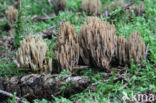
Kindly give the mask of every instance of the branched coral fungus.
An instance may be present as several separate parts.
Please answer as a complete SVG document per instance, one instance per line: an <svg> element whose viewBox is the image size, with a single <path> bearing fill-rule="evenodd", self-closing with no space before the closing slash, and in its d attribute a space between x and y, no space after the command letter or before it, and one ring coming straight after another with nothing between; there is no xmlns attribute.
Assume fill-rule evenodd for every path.
<svg viewBox="0 0 156 103"><path fill-rule="evenodd" d="M19 48L17 53L16 54L16 62L15 62L18 67L21 67L34 69L34 71L44 71L48 72L49 70L51 73L52 69L52 60L47 58L46 59L46 55L48 50L48 46L46 42L44 42L42 38L38 36L28 35L27 37L20 42L20 48Z"/></svg>
<svg viewBox="0 0 156 103"><path fill-rule="evenodd" d="M132 15L132 11L134 11L134 14L137 16L142 16L143 13L145 13L145 7L144 2L142 2L138 5L135 5L135 2L128 2L120 0L113 0L113 2L109 5L106 6L107 11L111 13L112 12L119 8L119 6L122 10L123 13L123 11L128 14L129 14L129 18L131 19Z"/></svg>
<svg viewBox="0 0 156 103"><path fill-rule="evenodd" d="M66 0L52 0L53 8L56 14L58 14L60 10L64 10L66 6Z"/></svg>
<svg viewBox="0 0 156 103"><path fill-rule="evenodd" d="M117 42L117 55L116 55L119 60L119 64L123 65L121 64L128 62L128 54L127 56L128 53L127 48L128 50L127 45L127 39L122 36L119 36Z"/></svg>
<svg viewBox="0 0 156 103"><path fill-rule="evenodd" d="M134 6L130 6L129 9L126 10L126 12L130 14L131 17L132 13L130 12L134 11L135 15L138 16L142 16L143 13L145 13L145 6L143 2L138 5Z"/></svg>
<svg viewBox="0 0 156 103"><path fill-rule="evenodd" d="M17 21L18 15L18 10L13 7L14 6L9 6L7 10L5 11L7 23L9 25L10 29L9 34L13 37L14 37L15 27L15 22Z"/></svg>
<svg viewBox="0 0 156 103"><path fill-rule="evenodd" d="M102 7L102 5L100 1L101 0L82 0L82 10L86 11L88 15L89 14L99 14Z"/></svg>
<svg viewBox="0 0 156 103"><path fill-rule="evenodd" d="M139 32L135 31L130 35L130 37L128 39L128 44L129 50L128 48L129 52L129 59L133 59L135 63L139 63L144 55L145 49L145 44L141 37Z"/></svg>
<svg viewBox="0 0 156 103"><path fill-rule="evenodd" d="M116 31L115 26L110 24L106 21L101 21L94 17L89 17L87 23L84 23L79 32L79 38L78 36L80 48L80 55L84 63L88 65L94 64L94 66L96 66L100 68L107 68L108 70L110 62L114 56L116 51Z"/></svg>
<svg viewBox="0 0 156 103"><path fill-rule="evenodd" d="M55 51L56 57L56 59L58 63L59 67L61 70L65 69L69 71L72 71L72 67L78 64L79 56L79 46L77 36L75 35L75 31L74 26L69 24L70 23L63 23L59 31L59 40L57 44L56 45Z"/></svg>
<svg viewBox="0 0 156 103"><path fill-rule="evenodd" d="M120 0L113 0L111 4L106 6L106 10L107 8L108 12L112 12L120 7L123 9L125 8L126 4L125 4Z"/></svg>
<svg viewBox="0 0 156 103"><path fill-rule="evenodd" d="M139 32L135 31L130 35L130 37L129 38L125 38L121 36L118 37L118 43L117 41L118 46L117 47L117 58L119 59L119 63L123 65L124 64L130 64L131 59L133 59L135 63L139 63L144 55L145 48L145 44L141 37Z"/></svg>

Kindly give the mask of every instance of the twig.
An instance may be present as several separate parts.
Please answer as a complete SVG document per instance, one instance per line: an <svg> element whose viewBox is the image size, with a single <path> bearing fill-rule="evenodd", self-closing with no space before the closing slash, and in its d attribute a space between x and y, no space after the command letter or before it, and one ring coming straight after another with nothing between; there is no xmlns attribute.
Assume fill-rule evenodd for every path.
<svg viewBox="0 0 156 103"><path fill-rule="evenodd" d="M137 2L132 2L128 4L122 9L117 13L118 14L118 13L121 13L122 11L128 9L131 6ZM114 11L110 13L108 12L108 10L105 11L104 15L105 15L105 17L111 17L112 15L111 15ZM116 15L116 14L115 15ZM113 16L114 16L114 15Z"/></svg>
<svg viewBox="0 0 156 103"><path fill-rule="evenodd" d="M48 4L52 7L52 5L51 0L48 0Z"/></svg>
<svg viewBox="0 0 156 103"><path fill-rule="evenodd" d="M20 0L18 1L19 5L19 9L21 10L22 4L22 0Z"/></svg>
<svg viewBox="0 0 156 103"><path fill-rule="evenodd" d="M65 19L62 20L57 24L50 27L38 33L36 33L40 35L44 38L51 36L52 36L52 35L57 37L57 33L53 30L58 26L60 26L64 21L65 23ZM68 15L67 18L68 18L74 15L75 14L70 14L72 15ZM79 16L79 13L78 14Z"/></svg>
<svg viewBox="0 0 156 103"><path fill-rule="evenodd" d="M89 68L89 66L76 66L75 68L74 66L72 70L81 70L79 69Z"/></svg>
<svg viewBox="0 0 156 103"><path fill-rule="evenodd" d="M147 45L144 57L146 60L148 52L150 44L149 46L149 42L148 45ZM134 78L137 74L135 74L130 78L130 82L132 82ZM129 83L128 82L124 84L123 89L128 86ZM142 70L142 65L141 65L138 70L137 73L140 72L141 68Z"/></svg>
<svg viewBox="0 0 156 103"><path fill-rule="evenodd" d="M14 95L8 92L1 90L0 89L0 94L2 94L9 97L13 98ZM25 103L27 103L21 100L23 99L20 99L20 98L16 96L15 98L17 102Z"/></svg>
<svg viewBox="0 0 156 103"><path fill-rule="evenodd" d="M147 47L144 55L144 59L146 59L148 54L150 44L148 42Z"/></svg>
<svg viewBox="0 0 156 103"><path fill-rule="evenodd" d="M44 38L50 37L51 39L52 35L57 37L57 33L53 30L58 26L60 25L65 21L63 20L57 24L50 27L38 33L36 33Z"/></svg>
<svg viewBox="0 0 156 103"><path fill-rule="evenodd" d="M30 94L28 93L21 98L27 98Z"/></svg>
<svg viewBox="0 0 156 103"><path fill-rule="evenodd" d="M132 2L128 4L127 4L125 8L123 9L125 10L129 8L131 6L137 2Z"/></svg>

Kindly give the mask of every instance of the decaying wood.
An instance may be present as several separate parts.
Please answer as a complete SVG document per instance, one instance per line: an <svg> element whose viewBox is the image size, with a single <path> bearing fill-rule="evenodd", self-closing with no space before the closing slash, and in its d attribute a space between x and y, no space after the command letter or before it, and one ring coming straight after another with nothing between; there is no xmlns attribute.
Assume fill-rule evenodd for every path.
<svg viewBox="0 0 156 103"><path fill-rule="evenodd" d="M36 74L29 74L31 75L23 76L16 76L8 78L2 77L0 77L0 90L7 91L7 92L12 93L16 92L16 93L19 98L24 96L27 95L26 99L27 98L29 100L38 99L42 99L44 98L49 100L53 98L52 97L51 95L57 96L58 95L64 94L67 97L71 95L72 94L80 92L88 86L91 80L92 79L78 76L63 76L59 78L59 76L57 75L50 75L40 74L42 75ZM62 86L66 86L65 89L61 89ZM3 97L2 99L0 95L0 100L3 100Z"/></svg>

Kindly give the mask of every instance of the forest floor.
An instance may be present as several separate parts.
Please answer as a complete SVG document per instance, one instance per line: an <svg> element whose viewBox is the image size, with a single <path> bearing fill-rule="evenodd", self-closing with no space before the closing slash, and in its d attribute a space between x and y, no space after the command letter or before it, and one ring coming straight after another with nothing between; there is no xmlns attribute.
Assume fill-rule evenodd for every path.
<svg viewBox="0 0 156 103"><path fill-rule="evenodd" d="M109 22L114 24L116 28L116 35L124 35L122 36L127 37L135 30L139 31L143 39L148 50L146 58L141 64L137 64L131 63L130 66L126 65L121 67L114 67L111 72L100 71L95 68L86 68L76 71L76 73L64 71L59 74L64 75L73 75L86 76L91 78L91 84L84 90L80 93L74 94L67 98L63 95L57 96L53 96L53 100L49 101L43 98L43 100L32 100L36 103L47 103L51 102L58 103L94 103L123 103L123 97L125 96L129 97L129 102L134 100L132 98L139 94L144 94L150 97L151 95L155 96L156 101L156 28L156 0L129 0L129 2L134 2L133 6L139 5L143 2L146 9L141 14L137 15L132 11L131 15L126 13L120 6L114 7L113 6L109 7L112 3L112 0L101 0L103 6L100 15L97 17L102 20L106 20ZM54 11L52 8L52 4L48 2L50 0L18 0L21 1L21 6L17 0L1 0L0 3L0 77L21 76L25 75L29 73L21 71L21 68L17 68L14 62L15 54L19 47L11 46L22 38L29 34L37 34L41 33L45 36L45 40L48 44L50 53L50 57L55 61L55 55L54 50L55 44L57 40L58 30L61 23L65 21L74 24L76 33L77 35L81 26L87 19L87 15L82 9L81 4L81 0L67 0L67 4L64 11L60 11L58 15L55 15ZM10 37L8 33L9 29L5 15L5 10L11 5L20 8L20 12L22 16L22 20L16 23L16 27L15 34L19 37L14 40ZM112 8L112 10L108 11L107 8ZM65 85L62 89L67 87ZM9 101L12 103L13 99ZM49 30L48 28L54 28ZM124 70L124 72L121 71Z"/></svg>

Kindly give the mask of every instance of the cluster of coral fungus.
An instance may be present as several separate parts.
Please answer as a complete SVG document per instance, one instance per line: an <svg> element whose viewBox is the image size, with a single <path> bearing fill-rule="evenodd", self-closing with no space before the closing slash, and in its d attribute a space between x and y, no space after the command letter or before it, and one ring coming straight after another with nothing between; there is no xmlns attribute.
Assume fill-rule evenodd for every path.
<svg viewBox="0 0 156 103"><path fill-rule="evenodd" d="M59 68L64 69L68 69L66 70L72 71L72 67L76 66L79 62L88 65L104 69L108 69L110 68L110 64L113 58L115 58L119 60L119 64L129 64L131 60L132 59L133 59L135 63L139 63L141 60L144 54L145 44L142 39L139 33L140 32L134 31L129 38L125 38L121 36L117 37L116 34L116 30L114 25L109 23L106 21L101 21L94 17L88 17L88 22L83 24L81 28L80 29L78 37L75 34L74 27L68 23L63 23L59 31L59 40L57 44L56 45L55 54L56 52L56 59L59 65Z"/></svg>
<svg viewBox="0 0 156 103"><path fill-rule="evenodd" d="M132 14L132 11L134 11L134 14L137 16L142 16L143 13L145 13L145 6L143 2L142 2L138 5L131 5L134 3L130 4L132 3L127 3L121 0L113 0L111 4L106 6L106 8L108 11L109 12L115 11L114 10L119 8L119 7L123 10L128 14L129 14L131 18Z"/></svg>
<svg viewBox="0 0 156 103"><path fill-rule="evenodd" d="M86 12L88 14L99 14L101 10L102 6L102 5L100 0L83 0L81 1L82 5L82 10ZM66 0L52 0L53 8L54 12L57 14L58 14L60 10L64 10L66 6Z"/></svg>
<svg viewBox="0 0 156 103"><path fill-rule="evenodd" d="M47 59L46 56L48 50L48 46L46 42L44 42L44 41L41 37L37 36L29 35L27 37L20 42L20 47L17 52L16 55L16 64L18 67L29 68L30 68L35 71L42 71L46 70L46 72L51 71L52 71L52 61L51 59Z"/></svg>
<svg viewBox="0 0 156 103"><path fill-rule="evenodd" d="M115 26L106 21L102 21L94 17L88 17L88 21L84 23L80 29L78 36L76 36L75 31L74 25L72 25L66 22L62 24L59 30L59 39L55 47L55 55L58 66L60 71L65 69L69 71L73 70L74 66L77 66L79 63L104 69L109 69L111 63L113 59L117 59L120 65L129 64L132 59L133 59L135 63L139 63L141 61L144 54L145 44L141 37L139 32L135 31L131 34L129 38L125 38L121 36L117 37L116 32ZM29 35L20 42L20 47L16 54L16 58L15 62L18 67L30 68L36 71L41 71L43 70L52 72L52 60L47 58L48 46L46 42L42 38L38 36ZM10 28L9 34L14 38L15 24L16 20L17 22L18 16L18 10L11 6L5 11L7 23ZM102 6L100 0L82 0L82 9L88 13L86 14L99 14ZM56 14L58 14L59 10L64 10L66 6L66 0L52 0L53 7ZM135 14L140 15L144 12L144 5L142 4L139 6L130 6L127 10L127 12L131 12L131 10L134 10ZM118 1L114 1L112 5L114 9L118 6L122 7L123 10L125 7L122 2ZM106 8L109 9L109 7Z"/></svg>
<svg viewBox="0 0 156 103"><path fill-rule="evenodd" d="M10 36L14 37L15 27L15 22L17 21L18 15L18 10L13 7L14 6L9 6L7 10L5 12L7 23L8 24L10 28L9 32Z"/></svg>
<svg viewBox="0 0 156 103"><path fill-rule="evenodd" d="M92 63L96 66L100 68L107 68L108 70L110 62L114 56L116 48L116 41L117 41L116 37L116 33L115 26L110 24L106 21L102 21L97 19L98 18L93 17L89 17L88 20L88 22L83 24L79 32L79 39L80 51L80 55L82 59L85 64L92 64Z"/></svg>
<svg viewBox="0 0 156 103"><path fill-rule="evenodd" d="M82 0L82 10L86 11L88 15L89 14L99 14L101 10L102 6L101 1L99 0Z"/></svg>
<svg viewBox="0 0 156 103"><path fill-rule="evenodd" d="M125 38L121 36L118 37L118 41L117 42L118 46L117 51L117 58L119 59L119 63L121 64L130 63L131 59L133 59L135 63L139 63L144 55L145 49L145 44L141 37L139 32L135 31L130 35L130 37L129 38Z"/></svg>
<svg viewBox="0 0 156 103"><path fill-rule="evenodd" d="M77 66L80 62L86 65L92 66L103 69L109 69L111 63L113 59L117 59L119 61L117 61L120 65L129 64L132 59L133 59L135 63L137 63L141 62L143 55L144 57L145 44L141 37L139 32L135 31L128 38L124 38L123 36L116 37L116 30L114 25L109 23L106 21L102 21L94 17L88 17L88 21L82 25L80 29L79 34L80 35L76 36L74 26L66 22L62 24L59 30L59 39L55 47L55 54L56 60L59 68L59 72L65 69L69 71L72 71L74 66ZM23 39L20 44L20 47L16 55L16 60L17 58L16 64L21 67L29 67L33 68L37 71L44 67L47 69L48 67L50 71L52 68L51 61L47 60L46 58L46 54L48 50L48 46L47 45L43 40L42 38L30 35Z"/></svg>
<svg viewBox="0 0 156 103"><path fill-rule="evenodd" d="M119 7L124 11L130 15L131 18L132 12L133 10L136 16L141 16L145 11L145 7L143 2L142 1L140 5L135 5L135 6L130 3L131 2L127 2L124 0L112 0L111 4L106 6L106 12L107 10L109 14L110 13L119 8ZM102 5L101 0L81 0L81 2L82 10L86 12L89 15L95 14L94 15L100 14L102 7ZM58 14L60 10L65 10L66 6L66 0L51 0L53 5L53 9L56 14Z"/></svg>
<svg viewBox="0 0 156 103"><path fill-rule="evenodd" d="M70 71L72 71L72 67L77 65L78 64L79 56L79 48L78 39L76 35L75 34L75 30L74 26L69 24L70 23L66 23L62 24L62 25L59 31L59 40L56 45L55 51L56 59L58 62L59 68L61 68L61 70L66 69Z"/></svg>
<svg viewBox="0 0 156 103"><path fill-rule="evenodd" d="M66 6L66 0L52 0L53 8L55 13L58 14L60 10L64 10Z"/></svg>

